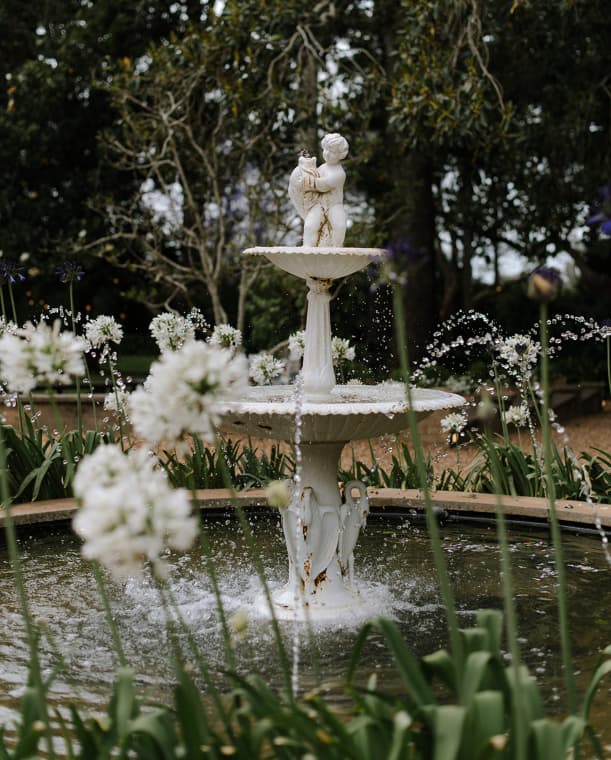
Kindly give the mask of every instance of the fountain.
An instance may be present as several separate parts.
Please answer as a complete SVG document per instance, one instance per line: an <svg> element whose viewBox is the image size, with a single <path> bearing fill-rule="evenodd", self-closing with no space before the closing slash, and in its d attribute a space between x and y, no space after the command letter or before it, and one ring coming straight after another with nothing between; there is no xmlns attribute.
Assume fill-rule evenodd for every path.
<svg viewBox="0 0 611 760"><path fill-rule="evenodd" d="M408 426L406 393L403 383L384 383L374 386L336 384L332 361L330 315L331 287L334 281L356 272L386 254L382 249L344 247L346 216L343 204L344 171L340 163L348 153L348 143L340 134L327 134L322 141L324 163L317 168L315 158L302 156L289 181L289 196L304 222L303 246L257 246L243 251L246 256L263 256L279 268L305 280L308 287L304 358L300 382L289 386L253 387L244 400L228 404L221 426L223 431L299 443L302 463L292 484L288 506L281 511L289 561L289 580L286 588L274 596L275 613L281 618L332 619L349 616L369 601L353 587L353 552L369 511L365 484L352 480L341 495L336 478L341 450L350 441L399 432ZM463 397L435 390L414 389L411 394L413 411L420 415L465 404Z"/></svg>

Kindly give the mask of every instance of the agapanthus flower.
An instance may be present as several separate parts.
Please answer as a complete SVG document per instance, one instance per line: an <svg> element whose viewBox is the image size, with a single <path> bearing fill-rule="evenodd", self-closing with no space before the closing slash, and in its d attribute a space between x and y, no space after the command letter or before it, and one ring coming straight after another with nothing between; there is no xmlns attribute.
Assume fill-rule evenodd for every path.
<svg viewBox="0 0 611 760"><path fill-rule="evenodd" d="M13 284L18 281L25 281L25 275L23 275L24 267L20 266L15 260L0 258L0 279L7 281L11 284Z"/></svg>
<svg viewBox="0 0 611 760"><path fill-rule="evenodd" d="M0 316L0 337L6 333L15 334L19 328L13 321L7 320L2 316Z"/></svg>
<svg viewBox="0 0 611 760"><path fill-rule="evenodd" d="M294 333L289 336L288 340L289 358L293 361L297 361L301 360L304 354L305 346L305 331L301 330Z"/></svg>
<svg viewBox="0 0 611 760"><path fill-rule="evenodd" d="M591 214L587 220L587 224L591 226L598 226L601 232L611 236L611 183L599 189L599 202L591 208Z"/></svg>
<svg viewBox="0 0 611 760"><path fill-rule="evenodd" d="M162 442L174 444L179 450L186 445L183 440L185 435L194 434L212 443L223 409L223 401L242 398L247 386L247 362L243 356L201 341L193 341L185 344L180 350L165 352L151 367L150 373L144 384L130 395L129 414L136 434L152 445Z"/></svg>
<svg viewBox="0 0 611 760"><path fill-rule="evenodd" d="M108 345L111 342L119 344L123 337L123 328L112 316L102 315L86 323L85 334L87 339L93 348L97 348Z"/></svg>
<svg viewBox="0 0 611 760"><path fill-rule="evenodd" d="M332 339L331 350L332 348L332 358L334 366L336 366L345 361L353 361L355 357L355 349L350 345L348 340L334 336Z"/></svg>
<svg viewBox="0 0 611 760"><path fill-rule="evenodd" d="M73 260L66 260L56 267L56 272L58 277L62 283L67 284L81 280L84 275L84 271L79 263Z"/></svg>
<svg viewBox="0 0 611 760"><path fill-rule="evenodd" d="M145 561L151 562L156 573L163 574L167 568L163 556L167 549L185 551L193 545L198 533L197 521L193 515L188 492L183 489L172 489L164 472L155 467L155 459L143 449L133 449L126 455L115 445L102 445L80 462L74 481L74 493L81 506L73 521L74 530L84 541L82 552L85 558L99 561L118 578L139 574Z"/></svg>
<svg viewBox="0 0 611 760"><path fill-rule="evenodd" d="M274 480L269 483L266 489L265 494L268 504L271 508L284 509L288 507L291 501L292 495L286 480Z"/></svg>
<svg viewBox="0 0 611 760"><path fill-rule="evenodd" d="M273 380L281 375L285 368L285 362L274 357L270 353L263 352L249 357L249 376L256 385L269 385Z"/></svg>
<svg viewBox="0 0 611 760"><path fill-rule="evenodd" d="M87 342L67 331L62 332L60 320L56 320L51 327L44 321L35 326L29 323L13 332L6 331L0 338L0 376L12 392L28 393L38 386L68 385L73 382L73 377L82 377L85 373L85 367L83 353L87 346Z"/></svg>
<svg viewBox="0 0 611 760"><path fill-rule="evenodd" d="M226 323L222 323L215 326L208 340L209 344L212 345L219 346L234 351L238 349L242 342L242 335L241 331Z"/></svg>
<svg viewBox="0 0 611 760"><path fill-rule="evenodd" d="M602 339L611 338L611 319L604 319L600 321L599 326Z"/></svg>
<svg viewBox="0 0 611 760"><path fill-rule="evenodd" d="M443 432L447 434L456 433L462 433L468 423L468 418L466 412L455 412L447 415L440 420L440 425Z"/></svg>
<svg viewBox="0 0 611 760"><path fill-rule="evenodd" d="M533 300L544 303L554 300L560 293L562 286L562 278L559 272L553 267L541 266L532 271L528 281L528 296Z"/></svg>
<svg viewBox="0 0 611 760"><path fill-rule="evenodd" d="M379 284L396 285L404 285L407 281L409 270L419 265L426 255L426 250L421 248L416 248L408 240L397 240L391 242L385 246L386 255L378 261L379 269L377 280L372 289L376 289Z"/></svg>
<svg viewBox="0 0 611 760"><path fill-rule="evenodd" d="M507 424L511 424L517 427L527 427L529 420L529 409L527 404L524 402L518 405L513 405L508 408L505 413L505 421Z"/></svg>
<svg viewBox="0 0 611 760"><path fill-rule="evenodd" d="M538 342L533 341L530 336L521 334L516 334L501 341L499 345L499 356L501 361L509 372L522 378L530 376L537 362L538 356L540 352L540 346Z"/></svg>
<svg viewBox="0 0 611 760"><path fill-rule="evenodd" d="M149 326L149 329L161 352L179 350L186 344L195 339L195 326L191 320L178 314L170 312L166 312L154 317Z"/></svg>
<svg viewBox="0 0 611 760"><path fill-rule="evenodd" d="M130 395L126 390L119 389L115 392L110 392L104 397L103 410L127 417L129 405Z"/></svg>

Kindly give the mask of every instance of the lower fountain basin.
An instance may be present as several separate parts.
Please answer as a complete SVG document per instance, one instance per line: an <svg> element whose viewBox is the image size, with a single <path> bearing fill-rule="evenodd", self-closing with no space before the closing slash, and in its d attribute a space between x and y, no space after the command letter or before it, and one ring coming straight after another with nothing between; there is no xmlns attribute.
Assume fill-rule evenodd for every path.
<svg viewBox="0 0 611 760"><path fill-rule="evenodd" d="M313 443L338 442L371 438L401 431L408 427L408 406L405 396L405 386L401 383L383 383L375 386L359 385L337 385L325 398L305 399L301 405L301 441ZM289 441L294 440L298 414L296 386L251 387L243 400L227 404L220 427L225 433L247 433L254 436ZM432 389L412 389L412 407L420 418L431 412L463 406L465 401L461 396Z"/></svg>

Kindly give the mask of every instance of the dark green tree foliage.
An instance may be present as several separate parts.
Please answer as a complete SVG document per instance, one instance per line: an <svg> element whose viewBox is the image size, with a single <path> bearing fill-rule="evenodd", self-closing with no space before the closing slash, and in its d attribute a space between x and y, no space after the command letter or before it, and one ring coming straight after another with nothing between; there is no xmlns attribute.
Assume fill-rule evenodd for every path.
<svg viewBox="0 0 611 760"><path fill-rule="evenodd" d="M116 0L30 0L26 2L7 0L0 5L0 34L2 41L0 60L0 221L3 230L0 248L7 258L17 258L27 253L31 270L51 278L57 261L65 256L78 238L104 228L104 219L90 210L89 200L93 194L111 186L119 193L129 190L130 177L124 177L119 184L115 173L104 164L97 144L100 130L111 125L114 118L107 95L93 86L94 79L105 76L110 61L140 54L150 42L184 26L184 8L178 3L153 1L126 3ZM95 267L103 282L104 267ZM49 297L48 286L43 283L44 296ZM89 271L94 265L90 262L85 265Z"/></svg>
<svg viewBox="0 0 611 760"><path fill-rule="evenodd" d="M611 171L609 88L611 23L602 2L524 2L504 3L416 1L404 4L404 22L397 50L399 58L392 107L396 128L409 144L432 157L438 233L443 230L451 259L438 258L444 285L440 316L476 302L470 267L475 254L490 259L498 275L499 258L511 251L542 262L548 254L565 251L574 257L588 280L599 258L594 248L584 249L568 236L574 227L585 222L587 206L598 186L606 182Z"/></svg>
<svg viewBox="0 0 611 760"><path fill-rule="evenodd" d="M295 0L227 1L216 16L211 2L135 2L71 0L20 2L5 0L0 11L3 45L0 73L5 84L0 111L0 208L5 256L31 253L33 264L47 266L48 257L67 250L97 253L136 270L131 295L152 305L199 303L216 319L249 320L249 292L258 311L268 292L250 269L240 273L237 254L242 244L289 241L291 232L278 195L301 147L316 153L323 132L341 129L351 141L349 203L358 200L370 211L351 230L350 244L401 243L407 277L405 305L412 348L424 343L435 321L461 307L479 306L496 290L501 259L514 251L536 262L560 250L572 254L583 273L583 286L609 292L609 241L592 234L582 244L568 234L587 217L587 206L611 174L609 87L611 22L604 0L539 0L487 3L477 0L377 0L373 3L320 0L313 8ZM159 191L179 180L186 200L183 230L165 229L141 200L142 182L148 178ZM473 265L477 256L487 259L498 275L493 289L473 285ZM173 97L173 146L163 120ZM163 151L173 159L154 167L150 157ZM208 217L220 209L224 224ZM282 303L282 288L268 294ZM151 253L162 256L151 266Z"/></svg>

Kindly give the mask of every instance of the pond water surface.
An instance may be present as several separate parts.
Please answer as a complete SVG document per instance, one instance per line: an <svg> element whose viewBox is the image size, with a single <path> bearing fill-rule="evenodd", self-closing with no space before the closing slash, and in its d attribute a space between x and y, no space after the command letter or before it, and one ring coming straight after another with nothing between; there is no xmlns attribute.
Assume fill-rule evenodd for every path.
<svg viewBox="0 0 611 760"><path fill-rule="evenodd" d="M76 701L82 713L102 711L118 664L90 565L80 557L80 541L65 529L48 533L22 534L20 540L27 586L34 617L45 622L67 665L54 679L50 700L63 712L70 701ZM402 518L391 521L372 516L357 546L356 573L358 586L376 599L379 612L397 620L410 646L420 656L446 645L445 618L439 598L426 530ZM557 586L546 532L511 528L510 535L514 582L524 659L541 684L548 707L562 713L564 704L557 617ZM254 602L262 592L236 521L228 516L207 517L206 522L227 614L243 609L250 613L247 634L237 646L238 667L245 673L259 672L275 685L283 684L277 650L270 623L254 614ZM602 648L611 642L611 572L596 538L564 534L573 651L580 695L585 688ZM144 578L120 584L108 582L113 608L129 664L135 669L141 693L149 700L171 702L172 676L164 614L155 587ZM441 530L462 626L474 625L476 611L484 607L502 608L498 549L494 527L488 525L448 524ZM196 551L173 559L169 584L183 615L194 632L196 640L222 683L225 664L214 597L201 554ZM27 677L28 651L5 548L0 549L0 611L4 633L0 642L0 724L11 724ZM315 627L310 638L301 623L299 683L303 691L317 684L319 675L324 682L342 682L358 628L340 624ZM286 561L281 530L275 520L258 518L252 522L270 586L275 589L286 582ZM401 691L382 638L372 637L360 667L361 680L376 671L380 687ZM597 728L611 724L611 679L603 683L595 708ZM51 645L44 639L41 644L46 672L58 663ZM295 623L280 623L291 651ZM340 685L331 689L331 698L343 699ZM605 728L605 740L611 743L611 729Z"/></svg>

